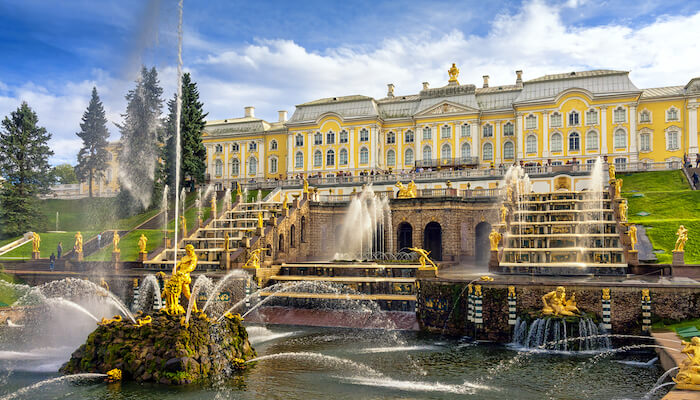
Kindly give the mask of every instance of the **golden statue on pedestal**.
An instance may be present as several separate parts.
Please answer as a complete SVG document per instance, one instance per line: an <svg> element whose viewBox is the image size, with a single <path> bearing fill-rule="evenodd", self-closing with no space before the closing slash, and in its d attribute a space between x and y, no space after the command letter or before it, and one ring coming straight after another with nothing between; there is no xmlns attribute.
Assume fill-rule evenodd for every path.
<svg viewBox="0 0 700 400"><path fill-rule="evenodd" d="M626 222L627 220L627 216L628 206L626 202L625 201L621 201L619 205L619 208L620 222Z"/></svg>
<svg viewBox="0 0 700 400"><path fill-rule="evenodd" d="M448 82L450 83L454 83L459 84L458 80L457 79L460 72L461 71L457 68L455 62L454 64L453 62L451 67L448 71L449 78Z"/></svg>
<svg viewBox="0 0 700 400"><path fill-rule="evenodd" d="M211 211L213 215L216 215L217 213L217 207L216 196L214 193L211 198L210 205Z"/></svg>
<svg viewBox="0 0 700 400"><path fill-rule="evenodd" d="M680 225L676 233L677 239L675 243L674 252L683 252L685 244L688 239L688 230L682 225Z"/></svg>
<svg viewBox="0 0 700 400"><path fill-rule="evenodd" d="M263 214L261 210L258 214L257 219L257 227L262 229L264 224L263 219Z"/></svg>
<svg viewBox="0 0 700 400"><path fill-rule="evenodd" d="M242 192L240 183L238 182L236 182L236 190L237 200L240 201L241 201L242 196Z"/></svg>
<svg viewBox="0 0 700 400"><path fill-rule="evenodd" d="M120 238L118 231L115 230L113 236L113 252L117 253L120 252L119 246Z"/></svg>
<svg viewBox="0 0 700 400"><path fill-rule="evenodd" d="M413 251L420 255L419 261L420 265L419 270L437 270L438 268L437 266L429 257L430 252L420 248L409 248L409 250ZM428 263L432 266L427 266Z"/></svg>
<svg viewBox="0 0 700 400"><path fill-rule="evenodd" d="M39 234L35 232L32 232L32 246L34 254L39 252L41 239Z"/></svg>
<svg viewBox="0 0 700 400"><path fill-rule="evenodd" d="M681 342L685 347L680 351L687 355L688 359L681 362L680 368L678 374L672 380L677 383L676 389L689 390L700 390L700 337L693 337L689 342L683 341Z"/></svg>
<svg viewBox="0 0 700 400"><path fill-rule="evenodd" d="M611 299L610 292L610 288L603 288L602 291L602 299L605 300L609 300Z"/></svg>
<svg viewBox="0 0 700 400"><path fill-rule="evenodd" d="M83 251L83 237L80 231L78 231L75 235L74 251L77 253L82 253Z"/></svg>
<svg viewBox="0 0 700 400"><path fill-rule="evenodd" d="M282 208L285 210L288 210L289 208L287 193L285 193L284 196L282 204Z"/></svg>
<svg viewBox="0 0 700 400"><path fill-rule="evenodd" d="M498 246L502 238L502 236L499 232L494 229L493 229L489 236L491 251L496 251L498 250Z"/></svg>
<svg viewBox="0 0 700 400"><path fill-rule="evenodd" d="M567 301L565 289L562 285L555 289L557 290L547 293L542 297L543 305L542 313L545 315L564 316L573 316L580 313L576 305L574 293L573 293Z"/></svg>
<svg viewBox="0 0 700 400"><path fill-rule="evenodd" d="M506 199L508 202L512 202L513 200L513 190L511 186L509 184L506 188Z"/></svg>
<svg viewBox="0 0 700 400"><path fill-rule="evenodd" d="M621 194L622 190L623 181L621 178L615 180L615 197L616 199L621 198Z"/></svg>
<svg viewBox="0 0 700 400"><path fill-rule="evenodd" d="M139 248L139 253L146 253L146 247L148 239L147 238L144 234L141 234L137 244Z"/></svg>
<svg viewBox="0 0 700 400"><path fill-rule="evenodd" d="M180 218L180 224L183 238L187 236L187 224L186 219L184 215L181 215Z"/></svg>
<svg viewBox="0 0 700 400"><path fill-rule="evenodd" d="M612 183L615 179L615 175L616 173L614 164L610 163L609 164L608 170L609 176L609 182Z"/></svg>
<svg viewBox="0 0 700 400"><path fill-rule="evenodd" d="M306 176L304 176L303 179L303 192L301 193L309 193L309 186L308 181Z"/></svg>
<svg viewBox="0 0 700 400"><path fill-rule="evenodd" d="M190 284L192 280L190 273L196 269L197 263L197 257L194 251L194 247L190 244L184 247L186 254L174 268L172 276L165 282L162 298L166 299L166 305L163 310L170 315L177 315L185 313L184 308L179 303L181 293L189 301L191 297ZM193 305L192 309L195 313L199 311L196 303L196 299L191 299Z"/></svg>
<svg viewBox="0 0 700 400"><path fill-rule="evenodd" d="M250 257L243 266L242 268L257 269L259 269L261 265L260 262L260 253L266 249L263 248L260 248L253 250Z"/></svg>
<svg viewBox="0 0 700 400"><path fill-rule="evenodd" d="M506 220L508 213L509 210L508 209L505 205L502 205L500 209L501 221L502 224L506 224Z"/></svg>
<svg viewBox="0 0 700 400"><path fill-rule="evenodd" d="M397 198L417 198L417 189L416 185L414 181L410 181L406 187L399 181L394 185L399 189L397 194Z"/></svg>
<svg viewBox="0 0 700 400"><path fill-rule="evenodd" d="M630 247L632 251L636 251L635 246L636 248L637 240L637 229L635 225L630 225L627 232L630 239Z"/></svg>
<svg viewBox="0 0 700 400"><path fill-rule="evenodd" d="M224 251L230 251L230 237L228 232L225 232L224 237Z"/></svg>

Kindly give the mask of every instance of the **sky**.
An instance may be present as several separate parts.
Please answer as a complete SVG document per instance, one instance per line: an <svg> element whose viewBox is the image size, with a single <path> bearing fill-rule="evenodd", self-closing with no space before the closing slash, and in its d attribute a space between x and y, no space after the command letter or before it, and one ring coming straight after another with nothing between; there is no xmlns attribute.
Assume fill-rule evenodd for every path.
<svg viewBox="0 0 700 400"><path fill-rule="evenodd" d="M515 83L515 70L523 70L525 81L547 74L594 69L627 70L638 88L684 85L700 72L700 1L598 1L578 0L556 1L409 1L347 0L263 1L209 0L205 2L184 1L183 66L197 84L209 120L242 117L244 106L254 106L256 116L276 122L278 109L293 113L295 105L319 98L358 94L384 98L388 83L394 83L396 95L417 94L426 80L433 88L447 84L447 70L454 61L460 69L459 82L481 85L483 75L490 75L490 85ZM177 0L1 0L0 13L0 119L16 109L24 100L38 113L39 123L53 135L51 164L74 163L81 143L75 134L95 85L107 111L111 141L119 138L118 124L126 106L124 96L133 86L140 65L155 66L168 99L176 90Z"/></svg>

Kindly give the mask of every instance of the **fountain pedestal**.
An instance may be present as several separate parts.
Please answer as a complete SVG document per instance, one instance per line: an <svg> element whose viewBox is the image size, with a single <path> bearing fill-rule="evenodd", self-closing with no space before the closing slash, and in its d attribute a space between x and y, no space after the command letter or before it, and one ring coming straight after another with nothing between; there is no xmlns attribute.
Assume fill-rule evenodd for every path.
<svg viewBox="0 0 700 400"><path fill-rule="evenodd" d="M672 265L683 265L685 264L684 259L684 251L673 251Z"/></svg>
<svg viewBox="0 0 700 400"><path fill-rule="evenodd" d="M147 253L143 252L140 252L138 255L138 260L139 262L143 262L147 261Z"/></svg>
<svg viewBox="0 0 700 400"><path fill-rule="evenodd" d="M639 264L639 260L638 251L636 250L629 250L627 253L627 258L628 264L634 266L638 266Z"/></svg>
<svg viewBox="0 0 700 400"><path fill-rule="evenodd" d="M84 256L82 251L78 251L77 253L76 251L76 257L77 261L82 261L84 260Z"/></svg>
<svg viewBox="0 0 700 400"><path fill-rule="evenodd" d="M202 215L198 216L197 222L198 224L198 228L203 228L203 221L201 216Z"/></svg>
<svg viewBox="0 0 700 400"><path fill-rule="evenodd" d="M35 260L39 259L40 257L40 252L38 251L33 251L32 254L32 259Z"/></svg>
<svg viewBox="0 0 700 400"><path fill-rule="evenodd" d="M225 251L221 253L220 262L220 268L224 270L229 270L231 265L231 252L229 251Z"/></svg>
<svg viewBox="0 0 700 400"><path fill-rule="evenodd" d="M416 272L416 278L418 279L435 278L437 277L437 269L436 269L432 267L427 267L429 268L418 268Z"/></svg>
<svg viewBox="0 0 700 400"><path fill-rule="evenodd" d="M489 272L499 272L499 265L498 250L491 250L490 253L489 263L488 266Z"/></svg>
<svg viewBox="0 0 700 400"><path fill-rule="evenodd" d="M112 252L112 256L111 258L112 262L118 262L120 259L120 252L118 251L114 251Z"/></svg>

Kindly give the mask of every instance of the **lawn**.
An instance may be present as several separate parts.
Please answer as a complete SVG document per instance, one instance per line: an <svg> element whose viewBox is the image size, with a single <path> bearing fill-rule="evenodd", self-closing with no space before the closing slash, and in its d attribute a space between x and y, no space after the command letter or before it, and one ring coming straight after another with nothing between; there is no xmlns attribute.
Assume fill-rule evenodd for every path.
<svg viewBox="0 0 700 400"><path fill-rule="evenodd" d="M623 192L634 190L647 192L660 191L681 191L683 190L690 191L690 187L681 170L675 170L671 171L661 171L645 172L626 174L618 173L615 177L623 179Z"/></svg>
<svg viewBox="0 0 700 400"><path fill-rule="evenodd" d="M55 230L69 231L86 230L106 230L111 229L130 230L141 224L154 215L158 213L158 210L149 210L145 212L128 218L120 219L116 218L116 198L85 198L81 199L65 200L51 199L41 201L41 209L47 224L46 228L50 231ZM58 214L58 225L56 224L57 212Z"/></svg>
<svg viewBox="0 0 700 400"><path fill-rule="evenodd" d="M10 288L0 284L0 307L8 306L12 304L17 300L17 296L14 290ZM12 283L22 283L14 275L3 272L0 265L0 280Z"/></svg>
<svg viewBox="0 0 700 400"><path fill-rule="evenodd" d="M691 327L695 327L700 330L700 319L693 319L689 320L667 324L665 324L664 321L658 321L652 324L652 329L655 331L676 331L680 329Z"/></svg>
<svg viewBox="0 0 700 400"><path fill-rule="evenodd" d="M120 241L119 247L121 251L120 260L123 261L138 261L138 240L143 233L148 239L146 249L148 253L163 245L163 235L162 230L135 230L124 236ZM104 247L99 251L87 257L86 260L93 261L111 261L112 246L110 245Z"/></svg>
<svg viewBox="0 0 700 400"><path fill-rule="evenodd" d="M42 258L48 258L52 252L56 254L56 249L59 242L62 242L63 248L63 253L66 254L73 249L75 231L60 233L54 232L40 233L41 240L40 249ZM0 256L0 259L27 259L31 258L32 248L32 243L29 242L11 251ZM97 234L97 231L85 231L80 233L82 233L84 243Z"/></svg>

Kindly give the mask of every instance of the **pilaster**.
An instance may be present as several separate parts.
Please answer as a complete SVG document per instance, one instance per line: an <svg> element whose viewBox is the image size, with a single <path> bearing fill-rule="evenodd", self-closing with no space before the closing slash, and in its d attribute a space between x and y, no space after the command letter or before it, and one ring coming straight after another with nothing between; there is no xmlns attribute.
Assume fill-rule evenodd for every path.
<svg viewBox="0 0 700 400"><path fill-rule="evenodd" d="M258 156L259 154L258 167L257 176L264 178L266 174L265 149L266 145L265 140L263 137L258 143Z"/></svg>
<svg viewBox="0 0 700 400"><path fill-rule="evenodd" d="M629 110L629 116L630 138L630 162L635 163L639 160L638 146L638 135L636 127L636 121L637 123L636 114L636 105L630 105Z"/></svg>
<svg viewBox="0 0 700 400"><path fill-rule="evenodd" d="M698 123L697 112L699 104L696 102L692 102L687 105L688 113L688 150L689 156L692 160L698 152Z"/></svg>
<svg viewBox="0 0 700 400"><path fill-rule="evenodd" d="M608 123L607 116L607 106L603 106L600 108L601 122L600 136L601 138L601 155L605 156L608 155L608 142L607 127Z"/></svg>
<svg viewBox="0 0 700 400"><path fill-rule="evenodd" d="M495 138L494 159L494 165L497 166L502 163L502 156L505 156L502 154L501 137L501 123L497 121L494 121L494 134Z"/></svg>
<svg viewBox="0 0 700 400"><path fill-rule="evenodd" d="M290 175L293 171L295 159L294 155L295 151L294 144L295 146L294 140L295 142L294 134L288 134L287 139L287 175Z"/></svg>
<svg viewBox="0 0 700 400"><path fill-rule="evenodd" d="M522 141L523 135L524 120L525 116L521 111L516 114L516 143L517 159L522 159L523 157Z"/></svg>
<svg viewBox="0 0 700 400"><path fill-rule="evenodd" d="M548 115L546 112L542 112L542 128L543 132L542 139L542 157L545 158L549 157L549 126Z"/></svg>
<svg viewBox="0 0 700 400"><path fill-rule="evenodd" d="M480 164L483 162L482 158L480 142L481 133L480 126L479 122L470 123L471 127L470 129L472 134L472 154L478 158Z"/></svg>

